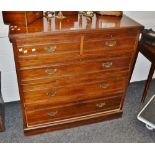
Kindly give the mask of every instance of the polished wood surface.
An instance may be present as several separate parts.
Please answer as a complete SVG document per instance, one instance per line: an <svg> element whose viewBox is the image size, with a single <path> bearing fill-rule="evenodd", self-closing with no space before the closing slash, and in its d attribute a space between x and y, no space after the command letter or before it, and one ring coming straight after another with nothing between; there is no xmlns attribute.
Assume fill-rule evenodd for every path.
<svg viewBox="0 0 155 155"><path fill-rule="evenodd" d="M23 26L27 24L33 23L36 20L43 17L43 11L2 11L3 16L3 20L5 24L9 24L10 23L14 24L23 25ZM19 30L15 25L15 27L12 27L12 29L16 29L17 28L17 32Z"/></svg>
<svg viewBox="0 0 155 155"><path fill-rule="evenodd" d="M67 128L101 121L119 117L122 113L122 109L126 91L130 79L137 53L138 38L143 26L137 23L124 15L121 17L111 17L96 15L90 20L80 14L66 15L66 18L62 20L56 18L46 19L45 17L25 26L10 24L10 39L13 44L20 95L23 114L24 126L24 131L25 135L35 134ZM20 30L11 29L16 25Z"/></svg>
<svg viewBox="0 0 155 155"><path fill-rule="evenodd" d="M71 105L67 105L62 107L50 108L45 108L37 110L30 111L26 110L26 114L28 119L28 126L32 126L38 124L49 123L51 120L54 124L57 120L67 119L80 116L80 117L83 116L90 114L95 114L93 113L101 112L118 109L120 104L121 98L121 96L116 96L118 97L113 97L109 99L103 98L105 99L93 100L89 101L89 100L86 102L77 102ZM42 114L42 115L39 114L43 113Z"/></svg>
<svg viewBox="0 0 155 155"><path fill-rule="evenodd" d="M129 56L129 58L127 57L128 58L110 59L100 59L97 61L86 61L74 64L59 64L43 66L39 66L32 68L21 69L21 77L23 81L26 80L30 80L34 78L38 78L53 77L59 77L63 75L64 76L69 76L81 74L82 75L87 73L100 71L109 69L115 69L120 68L125 66L126 68L130 67L126 65L128 65L131 59ZM91 68L91 70L88 69Z"/></svg>
<svg viewBox="0 0 155 155"><path fill-rule="evenodd" d="M96 14L92 17L92 21L89 21L86 17L79 14L71 16L69 16L62 20L55 18L51 18L51 20L45 18L45 17L35 21L31 24L30 24L23 26L16 25L12 24L10 26L10 34L22 34L24 33L29 36L31 33L35 33L35 35L44 35L45 33L49 34L51 32L55 33L58 32L65 32L63 33L82 31L86 33L86 30L94 30L94 31L98 30L102 30L106 31L104 35L100 34L97 38L100 37L104 38L104 37L108 38L121 36L124 35L130 35L134 36L136 34L136 30L132 30L127 29L125 30L121 30L121 28L135 28L138 26L143 27L139 25L139 24L132 20L128 17L124 15L121 17L115 17L109 16L111 17L96 15ZM59 40L63 39L63 35L60 39L61 34L57 35L53 34L52 38L58 38L58 40ZM72 41L77 39L79 35L77 36L71 37ZM19 27L16 29L12 29L13 25ZM91 39L91 34L89 34L88 38ZM123 31L121 32L127 31L124 33L117 33ZM42 43L45 40L41 40ZM66 35L65 38L67 39ZM113 30L116 29L118 30ZM40 39L42 38L37 38Z"/></svg>

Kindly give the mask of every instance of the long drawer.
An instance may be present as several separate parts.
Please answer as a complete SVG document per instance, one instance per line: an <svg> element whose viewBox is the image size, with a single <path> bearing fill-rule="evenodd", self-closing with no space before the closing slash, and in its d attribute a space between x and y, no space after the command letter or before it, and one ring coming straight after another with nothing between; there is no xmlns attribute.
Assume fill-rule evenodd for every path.
<svg viewBox="0 0 155 155"><path fill-rule="evenodd" d="M82 84L73 85L69 85L64 87L50 87L39 90L35 90L27 92L23 92L23 97L22 99L25 105L25 107L29 107L29 108L33 107L33 109L36 105L36 107L40 106L44 107L45 105L49 105L54 106L59 105L65 103L73 102L79 100L79 99L84 100L90 99L107 96L108 94L116 92L123 92L125 88L126 84L126 77L124 77L117 79L113 79L98 81Z"/></svg>
<svg viewBox="0 0 155 155"><path fill-rule="evenodd" d="M41 79L36 80L36 79L29 81L25 81L20 84L20 85L25 93L26 92L40 89L44 89L48 87L57 87L71 85L83 84L86 83L86 84L94 81L100 81L110 79L119 79L123 77L125 78L126 77L127 79L129 72L128 74L128 70L125 70L125 72L122 68L122 70L115 70L111 75L111 72L107 71L100 71L95 73L91 73L83 75L68 76L62 77L56 78L58 77L52 77Z"/></svg>
<svg viewBox="0 0 155 155"><path fill-rule="evenodd" d="M120 108L120 104L122 96L117 96L113 97L105 99L89 100L85 102L78 102L72 105L63 106L63 107L52 108L48 108L32 110L26 110L25 113L27 121L28 126L43 125L41 124L48 123L54 123L54 122L59 120L62 121L65 119L72 118L80 116L81 117L85 115L91 114L99 112L102 112L110 110L115 110Z"/></svg>
<svg viewBox="0 0 155 155"><path fill-rule="evenodd" d="M98 59L104 58L107 59L112 58L127 57L131 57L133 53L133 50L116 50L114 51L110 49L107 51L102 50L98 50L88 49L90 50L86 50L81 56L80 53L75 51L76 52L71 51L69 52L55 53L51 54L41 55L40 54L31 56L20 56L18 59L19 66L20 68L24 68L47 65L55 64L70 63L78 63L81 61L94 61Z"/></svg>
<svg viewBox="0 0 155 155"><path fill-rule="evenodd" d="M103 70L111 70L119 68L125 68L128 70L131 58L129 57L126 58L122 57L124 58L111 59L105 60L105 59L92 62L93 61L87 61L79 63L73 64L66 64L62 65L58 64L53 65L44 67L38 66L41 68L36 68L21 70L20 72L22 81L28 80L39 79L49 77L56 77L76 75L90 73L94 73Z"/></svg>

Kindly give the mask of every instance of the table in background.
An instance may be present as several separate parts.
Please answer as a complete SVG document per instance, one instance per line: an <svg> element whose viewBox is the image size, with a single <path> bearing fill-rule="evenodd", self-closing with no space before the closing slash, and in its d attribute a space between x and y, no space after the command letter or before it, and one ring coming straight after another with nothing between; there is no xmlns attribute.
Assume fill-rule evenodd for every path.
<svg viewBox="0 0 155 155"><path fill-rule="evenodd" d="M149 88L154 72L155 68L155 47L152 46L145 43L140 42L139 47L139 51L151 62L151 66L147 80L145 86L142 97L141 102L144 102L147 94L147 92Z"/></svg>

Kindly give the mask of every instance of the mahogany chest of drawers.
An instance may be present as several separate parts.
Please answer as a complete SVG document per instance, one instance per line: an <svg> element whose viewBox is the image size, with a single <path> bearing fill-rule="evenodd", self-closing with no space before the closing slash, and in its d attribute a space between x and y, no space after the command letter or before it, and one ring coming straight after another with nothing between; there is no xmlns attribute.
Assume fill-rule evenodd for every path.
<svg viewBox="0 0 155 155"><path fill-rule="evenodd" d="M120 117L122 114L122 109L126 91L133 69L137 54L136 50L140 32L144 27L126 16L118 17L107 17L95 15L91 21L79 14L67 16L63 21L55 18L47 19L45 18L39 19L29 25L23 26L10 24L10 39L13 45L19 88L23 115L24 129L25 135L30 135L72 127Z"/></svg>

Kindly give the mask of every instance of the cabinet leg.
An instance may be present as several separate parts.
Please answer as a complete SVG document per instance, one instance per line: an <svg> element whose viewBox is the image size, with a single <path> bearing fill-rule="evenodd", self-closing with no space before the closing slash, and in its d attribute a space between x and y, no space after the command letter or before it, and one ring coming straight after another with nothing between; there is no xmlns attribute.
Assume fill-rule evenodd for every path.
<svg viewBox="0 0 155 155"><path fill-rule="evenodd" d="M149 73L145 86L142 97L141 102L144 102L147 94L147 92L149 88L152 78L152 77L154 73L155 68L155 64L153 63L152 63Z"/></svg>

